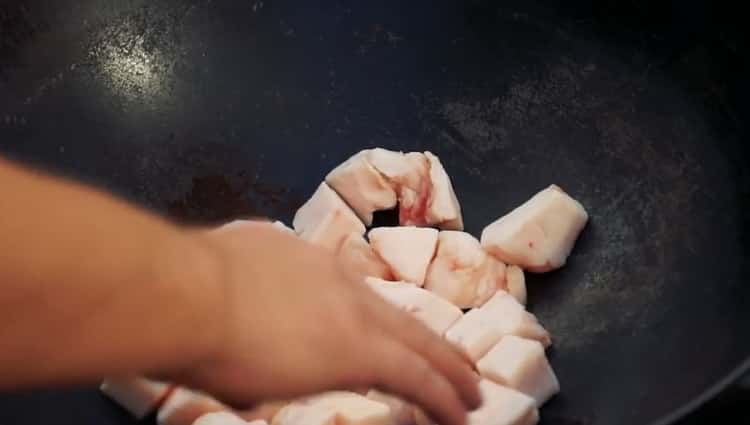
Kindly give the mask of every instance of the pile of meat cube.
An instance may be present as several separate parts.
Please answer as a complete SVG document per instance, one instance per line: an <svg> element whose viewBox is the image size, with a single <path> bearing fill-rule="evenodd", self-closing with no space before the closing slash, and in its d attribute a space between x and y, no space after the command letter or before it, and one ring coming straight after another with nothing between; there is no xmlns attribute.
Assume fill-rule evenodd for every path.
<svg viewBox="0 0 750 425"><path fill-rule="evenodd" d="M357 153L328 174L309 200L296 212L292 230L277 222L280 231L292 231L303 239L331 250L366 277L365 282L386 300L408 312L466 353L481 376L480 389L485 404L469 416L469 425L531 425L539 420L538 408L559 391L559 383L545 356L545 348L551 344L551 337L534 315L525 310L526 294L524 271L540 274L563 266L589 216L580 204L555 185L540 191L519 207L485 227L479 240L464 231L461 209L449 177L439 159L429 152L400 153L377 148ZM393 396L373 390L366 393L330 392L284 403L270 403L257 408L257 422L248 422L234 415L219 402L201 393L139 378L106 380L101 389L139 418L158 409L157 421L162 425L233 425L237 424L308 425L403 425L431 423L417 408ZM398 208L400 226L371 228L374 212Z"/></svg>

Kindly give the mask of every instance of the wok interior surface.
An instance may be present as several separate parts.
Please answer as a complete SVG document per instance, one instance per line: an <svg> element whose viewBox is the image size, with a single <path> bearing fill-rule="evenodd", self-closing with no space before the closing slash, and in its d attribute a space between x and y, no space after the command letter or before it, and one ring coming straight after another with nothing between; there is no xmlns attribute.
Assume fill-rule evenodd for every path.
<svg viewBox="0 0 750 425"><path fill-rule="evenodd" d="M267 215L288 220L330 169L360 149L377 146L401 150L429 150L439 155L455 184L468 231L478 236L482 228L552 182L558 184L587 207L591 218L565 268L550 274L529 276L530 308L554 336L550 356L563 392L542 409L542 424L639 424L652 422L694 399L737 367L750 352L747 326L750 322L748 247L746 118L747 60L730 11L716 11L708 5L634 2L340 1L112 1L48 2L31 0L22 5L0 4L0 152L100 185L144 206L180 219L211 223L242 215ZM128 418L92 391L31 393L0 398L0 423L130 423Z"/></svg>

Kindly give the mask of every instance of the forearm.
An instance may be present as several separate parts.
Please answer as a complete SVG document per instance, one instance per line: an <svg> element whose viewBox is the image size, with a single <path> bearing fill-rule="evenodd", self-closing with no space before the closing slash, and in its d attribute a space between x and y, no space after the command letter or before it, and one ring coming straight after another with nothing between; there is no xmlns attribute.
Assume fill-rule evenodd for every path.
<svg viewBox="0 0 750 425"><path fill-rule="evenodd" d="M215 338L207 326L219 319L210 317L219 312L223 294L214 283L217 268L208 249L193 234L96 191L28 172L0 160L0 346L0 388L89 380L107 374L157 371L169 366L180 367L203 356Z"/></svg>

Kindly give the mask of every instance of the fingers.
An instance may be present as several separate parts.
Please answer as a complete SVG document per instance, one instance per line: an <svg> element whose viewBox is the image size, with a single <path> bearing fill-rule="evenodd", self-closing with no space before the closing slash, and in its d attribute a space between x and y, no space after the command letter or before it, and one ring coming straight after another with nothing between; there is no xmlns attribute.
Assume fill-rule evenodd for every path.
<svg viewBox="0 0 750 425"><path fill-rule="evenodd" d="M425 358L408 348L398 341L384 334L383 338L378 338L371 348L375 350L367 357L374 360L369 366L369 372L376 386L380 389L400 396L420 406L433 418L443 425L465 425L467 411L460 399L452 384L428 362Z"/></svg>
<svg viewBox="0 0 750 425"><path fill-rule="evenodd" d="M422 323L408 314L392 306L382 299L377 299L370 304L370 313L373 317L374 322L380 324L386 333L422 356L428 361L430 365L443 374L454 387L466 406L471 410L478 408L481 404L481 398L478 387L478 378L474 372L471 361L451 344L442 338Z"/></svg>

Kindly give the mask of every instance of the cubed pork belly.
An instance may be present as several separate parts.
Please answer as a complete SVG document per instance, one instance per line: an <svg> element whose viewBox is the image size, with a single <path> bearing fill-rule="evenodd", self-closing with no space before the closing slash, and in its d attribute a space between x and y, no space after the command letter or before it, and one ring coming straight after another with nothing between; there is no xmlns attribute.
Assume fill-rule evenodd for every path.
<svg viewBox="0 0 750 425"><path fill-rule="evenodd" d="M147 379L140 377L126 377L124 378L108 378L104 380L100 386L101 391L121 406L136 418L141 419L158 408L160 404L164 401L172 390L172 385Z"/></svg>
<svg viewBox="0 0 750 425"><path fill-rule="evenodd" d="M517 390L535 399L536 406L539 407L555 394L559 392L559 383L546 357L544 348L540 342L511 335L506 335L483 357L477 362L477 368L482 376L497 383Z"/></svg>
<svg viewBox="0 0 750 425"><path fill-rule="evenodd" d="M201 416L192 423L192 425L268 425L266 421L262 420L257 420L250 422L246 421L233 413L227 411L208 413ZM183 424L187 425L191 424Z"/></svg>
<svg viewBox="0 0 750 425"><path fill-rule="evenodd" d="M504 387L486 379L482 379L479 384L479 388L483 401L483 405L478 409L468 414L467 425L533 425L537 423L539 419L538 411L532 398L522 393L512 389Z"/></svg>
<svg viewBox="0 0 750 425"><path fill-rule="evenodd" d="M460 207L450 179L438 157L429 152L422 153L412 152L406 154L399 152L394 152L383 149L372 149L367 156L368 160L373 167L382 174L395 190L397 195L399 206L399 221L401 225L428 226L435 226L449 230L463 230L463 223Z"/></svg>
<svg viewBox="0 0 750 425"><path fill-rule="evenodd" d="M485 355L503 336L511 334L540 341L545 347L550 344L550 335L538 322L535 316L525 310L523 306L512 296L504 291L497 291L485 304L466 313L454 324L449 328L445 334L446 339L455 344L461 349L475 362Z"/></svg>
<svg viewBox="0 0 750 425"><path fill-rule="evenodd" d="M369 233L370 244L379 257L389 266L396 279L411 282L421 287L424 283L428 267L436 251L438 236L438 231L434 229L408 226L400 227L383 227L372 229Z"/></svg>
<svg viewBox="0 0 750 425"><path fill-rule="evenodd" d="M197 419L206 414L228 410L227 406L206 394L180 387L175 389L159 409L157 416L157 424L162 425L188 425L193 423Z"/></svg>
<svg viewBox="0 0 750 425"><path fill-rule="evenodd" d="M390 425L390 408L384 404L352 392L337 391L324 393L299 400L294 402L280 410L273 420L271 425Z"/></svg>
<svg viewBox="0 0 750 425"><path fill-rule="evenodd" d="M382 210L393 209L397 203L397 196L394 188L379 171L374 168L368 160L369 149L356 154L330 172L325 179L327 184L340 195L343 200L350 206L364 223L368 226L372 225L373 212Z"/></svg>
<svg viewBox="0 0 750 425"><path fill-rule="evenodd" d="M414 316L439 335L443 335L448 328L462 316L461 310L449 302L434 294L412 283L402 282L390 282L375 278L367 278L366 283L377 293L387 301Z"/></svg>
<svg viewBox="0 0 750 425"><path fill-rule="evenodd" d="M354 232L363 235L366 229L363 223L345 202L325 183L321 183L310 199L296 212L293 222L294 229L301 238L310 242L327 248L333 251L337 250L340 244L349 234Z"/></svg>
<svg viewBox="0 0 750 425"><path fill-rule="evenodd" d="M428 269L425 282L425 288L437 294L461 308L470 308L480 306L485 302L499 289L507 289L505 264L486 254L478 240L468 233L457 231L441 231L438 237L438 245L436 254Z"/></svg>
<svg viewBox="0 0 750 425"><path fill-rule="evenodd" d="M487 226L483 231L481 237L481 244L489 253L508 264L514 264L532 272L546 272L563 266L567 259L579 234L588 220L588 216L582 205L557 186L553 185L538 193L519 207Z"/></svg>

